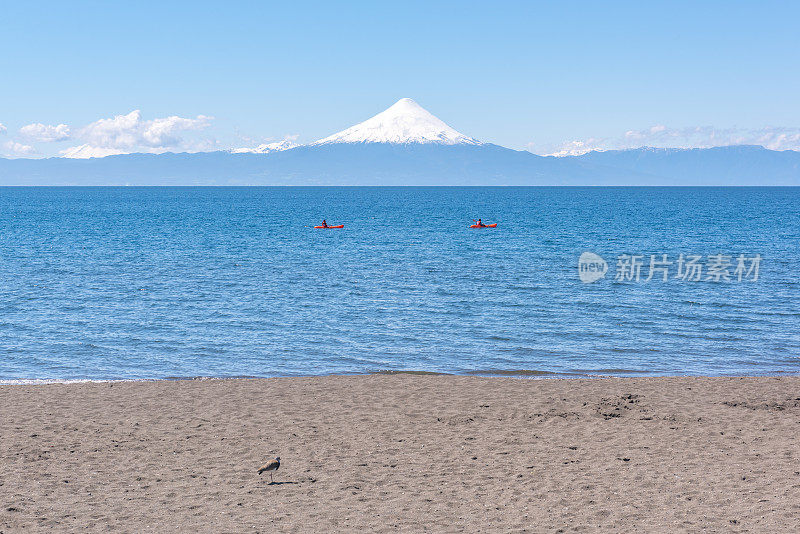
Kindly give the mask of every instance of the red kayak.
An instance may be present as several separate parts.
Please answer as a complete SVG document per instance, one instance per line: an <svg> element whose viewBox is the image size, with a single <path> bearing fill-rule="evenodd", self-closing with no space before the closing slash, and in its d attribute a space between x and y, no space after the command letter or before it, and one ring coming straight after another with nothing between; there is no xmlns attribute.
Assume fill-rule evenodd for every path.
<svg viewBox="0 0 800 534"><path fill-rule="evenodd" d="M469 228L493 228L497 227L497 223L492 223L494 224L491 224L480 226L476 224L470 225Z"/></svg>
<svg viewBox="0 0 800 534"><path fill-rule="evenodd" d="M314 226L315 229L340 229L344 227L343 223L342 225L328 226Z"/></svg>

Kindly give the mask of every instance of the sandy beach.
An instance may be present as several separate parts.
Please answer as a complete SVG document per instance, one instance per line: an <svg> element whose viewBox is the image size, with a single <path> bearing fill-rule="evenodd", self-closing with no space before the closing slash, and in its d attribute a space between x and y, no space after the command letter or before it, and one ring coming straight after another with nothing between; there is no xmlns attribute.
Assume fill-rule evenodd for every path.
<svg viewBox="0 0 800 534"><path fill-rule="evenodd" d="M459 532L544 532L631 531L800 532L800 377L758 378L664 378L545 380L417 375L368 375L296 378L17 385L0 387L0 532L49 530L247 532L403 531ZM272 485L268 473L257 475L258 466L279 455L282 462Z"/></svg>

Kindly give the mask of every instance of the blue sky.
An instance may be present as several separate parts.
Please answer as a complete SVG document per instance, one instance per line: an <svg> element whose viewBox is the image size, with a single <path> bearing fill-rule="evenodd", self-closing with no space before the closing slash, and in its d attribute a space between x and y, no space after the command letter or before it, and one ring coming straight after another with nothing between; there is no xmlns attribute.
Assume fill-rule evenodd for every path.
<svg viewBox="0 0 800 534"><path fill-rule="evenodd" d="M640 145L687 146L758 142L777 149L800 148L800 6L793 2L402 2L296 3L228 2L75 2L3 3L0 24L0 155L42 157L84 144L115 151L205 150L249 146L290 136L300 142L315 140L368 118L403 97L410 97L459 131L482 140L542 154ZM129 138L120 122L130 125L136 132ZM126 121L96 123L126 115Z"/></svg>

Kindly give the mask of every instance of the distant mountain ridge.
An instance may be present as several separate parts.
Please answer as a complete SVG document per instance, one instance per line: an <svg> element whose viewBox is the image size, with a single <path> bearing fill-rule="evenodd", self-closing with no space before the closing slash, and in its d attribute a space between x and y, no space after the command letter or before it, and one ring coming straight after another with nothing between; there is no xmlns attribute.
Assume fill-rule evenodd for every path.
<svg viewBox="0 0 800 534"><path fill-rule="evenodd" d="M230 150L231 153L252 153L263 154L288 150L296 147L300 145L289 139L285 139L279 142L265 143L261 144L256 147L249 148L238 148Z"/></svg>
<svg viewBox="0 0 800 534"><path fill-rule="evenodd" d="M800 185L800 152L791 150L775 151L753 145L735 145L709 148L658 148L646 147L637 149L593 152L569 158L593 166L598 165L658 178L660 183L667 185L672 181L677 185Z"/></svg>
<svg viewBox="0 0 800 534"><path fill-rule="evenodd" d="M580 156L544 157L479 141L455 130L410 99L402 99L388 109L361 123L308 145L297 146L289 140L230 151L195 153L129 154L90 159L49 158L45 159L0 159L0 185L800 185L800 151L777 152L754 146L733 146L702 149L661 149L645 148L619 151L591 152Z"/></svg>
<svg viewBox="0 0 800 534"><path fill-rule="evenodd" d="M62 158L0 160L0 185L662 185L800 185L800 152L789 151L777 152L758 147L725 147L672 152L655 152L645 149L592 153L575 157L543 157L490 144L472 145L417 144L413 145L340 143L317 146L302 146L279 152L235 154L229 152L145 154L119 155L96 159L66 159Z"/></svg>

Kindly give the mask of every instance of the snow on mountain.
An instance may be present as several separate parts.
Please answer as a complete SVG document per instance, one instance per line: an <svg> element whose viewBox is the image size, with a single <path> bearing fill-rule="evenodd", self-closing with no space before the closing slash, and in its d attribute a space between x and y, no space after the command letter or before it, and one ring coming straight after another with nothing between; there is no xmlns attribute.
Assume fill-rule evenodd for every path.
<svg viewBox="0 0 800 534"><path fill-rule="evenodd" d="M481 142L458 132L430 113L410 98L403 98L384 111L365 121L340 132L315 142L311 146L338 143L440 144L445 145L481 145Z"/></svg>
<svg viewBox="0 0 800 534"><path fill-rule="evenodd" d="M288 150L300 146L291 139L284 139L282 141L258 145L257 147L251 148L246 147L242 148L231 149L230 152L238 154L241 153L256 153L263 154Z"/></svg>
<svg viewBox="0 0 800 534"><path fill-rule="evenodd" d="M82 159L103 158L107 156L124 154L127 153L123 150L113 148L97 147L92 146L89 144L83 144L78 146L68 148L59 152L61 157L71 159Z"/></svg>

